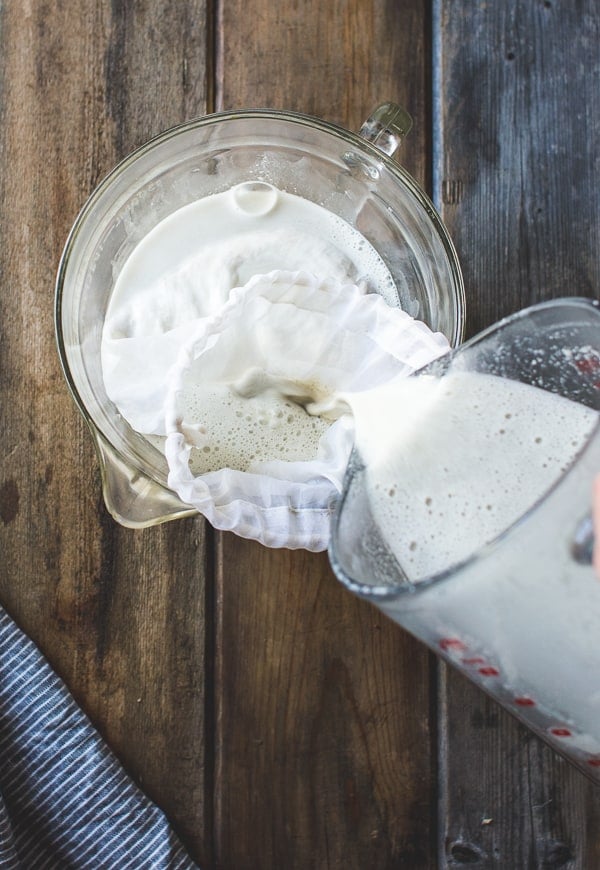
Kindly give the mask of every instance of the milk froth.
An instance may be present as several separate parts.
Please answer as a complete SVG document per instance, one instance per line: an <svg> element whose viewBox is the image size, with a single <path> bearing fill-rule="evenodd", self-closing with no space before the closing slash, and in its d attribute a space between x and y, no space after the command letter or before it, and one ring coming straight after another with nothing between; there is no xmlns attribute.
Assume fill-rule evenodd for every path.
<svg viewBox="0 0 600 870"><path fill-rule="evenodd" d="M295 462L318 454L320 440L330 425L330 420L307 413L303 406L277 390L242 391L234 386L219 384L193 384L185 397L184 419L208 421L206 425L182 426L188 442L194 447L190 455L190 466L193 473L199 475L218 468L235 468L241 471L256 470L262 462L277 460Z"/></svg>
<svg viewBox="0 0 600 870"><path fill-rule="evenodd" d="M463 560L504 531L543 496L574 458L597 423L598 413L558 395L519 382L476 372L453 372L440 379L429 375L403 379L349 398L355 417L357 447L366 465L366 484L373 518L409 579L416 580L431 576Z"/></svg>

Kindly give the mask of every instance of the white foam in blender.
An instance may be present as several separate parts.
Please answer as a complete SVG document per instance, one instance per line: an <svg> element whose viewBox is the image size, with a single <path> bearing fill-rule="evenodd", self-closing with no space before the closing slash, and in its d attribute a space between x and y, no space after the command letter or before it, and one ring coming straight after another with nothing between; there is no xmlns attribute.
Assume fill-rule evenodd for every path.
<svg viewBox="0 0 600 870"><path fill-rule="evenodd" d="M306 268L319 277L359 285L384 297L388 302L395 303L395 285L383 261L362 235L341 218L313 202L261 182L249 182L189 204L167 217L140 241L119 273L110 299L103 328L101 354L104 383L108 395L135 430L145 434L164 435L164 403L169 371L181 347L193 332L199 319L216 313L226 301L232 288L246 284L253 276L277 270L295 271Z"/></svg>
<svg viewBox="0 0 600 870"><path fill-rule="evenodd" d="M552 393L515 381L476 372L454 372L442 378L423 376L398 380L371 391L349 397L355 416L357 446L367 468L367 486L373 517L409 579L420 580L464 560L512 524L545 493L576 454L597 422L597 412Z"/></svg>

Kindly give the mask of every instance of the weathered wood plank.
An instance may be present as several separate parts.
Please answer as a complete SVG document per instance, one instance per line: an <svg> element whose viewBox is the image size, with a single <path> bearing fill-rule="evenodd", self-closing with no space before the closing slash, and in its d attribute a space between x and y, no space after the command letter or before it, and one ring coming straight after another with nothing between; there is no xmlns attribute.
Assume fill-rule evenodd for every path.
<svg viewBox="0 0 600 870"><path fill-rule="evenodd" d="M422 650L370 608L340 593L323 556L294 552L273 552L267 556L257 544L223 539L221 556L220 623L216 682L218 703L216 841L220 867L432 867L430 829L433 792L431 779L428 680L429 660Z"/></svg>
<svg viewBox="0 0 600 870"><path fill-rule="evenodd" d="M440 83L436 188L446 222L460 252L467 292L469 333L476 332L502 316L534 302L563 295L599 296L600 197L598 193L600 60L600 8L591 0L568 4L552 0L532 2L464 4L458 0L443 0L435 5L436 41L440 48L436 79ZM441 683L441 778L446 784L440 824L440 867L519 868L589 868L600 866L600 795L595 787L461 677L449 670Z"/></svg>
<svg viewBox="0 0 600 870"><path fill-rule="evenodd" d="M229 868L416 868L434 867L435 772L432 767L430 719L430 659L425 650L366 605L350 597L336 583L324 555L271 551L229 535L220 535L217 577L217 637L216 702L217 706L215 842L218 865ZM260 0L223 0L218 21L216 107L268 106L308 112L356 129L377 103L390 98L407 105L417 122L402 157L409 169L423 181L427 174L428 91L425 4L418 2L384 3L371 2L275 4Z"/></svg>
<svg viewBox="0 0 600 870"><path fill-rule="evenodd" d="M0 480L1 601L42 649L133 775L162 806L196 854L210 854L210 804L204 797L204 608L205 542L202 522L188 521L137 533L118 528L101 505L98 469L88 431L76 412L59 369L53 330L53 287L59 256L72 220L95 184L127 151L161 129L206 109L206 4L201 0L182 4L101 2L72 0L50 4L33 0L2 5L0 69L2 100L0 170L1 277L0 404L3 410Z"/></svg>
<svg viewBox="0 0 600 870"><path fill-rule="evenodd" d="M502 316L539 300L566 295L598 296L600 284L598 205L600 200L597 184L600 53L599 48L599 10L594 0L568 4L553 0L513 3L481 4L467 9L460 0L440 0L439 32L442 49L440 68L441 95L439 189L444 219L459 250L469 296L468 329L472 334Z"/></svg>
<svg viewBox="0 0 600 870"><path fill-rule="evenodd" d="M421 0L405 0L381 2L352 0L338 4L325 4L312 0L301 3L271 4L258 0L245 4L238 0L222 0L216 36L217 67L218 75L215 84L215 105L218 110L252 106L284 109L312 114L356 131L378 103L390 99L406 106L414 117L415 125L403 148L401 162L422 184L428 184L429 115L430 111L429 72L429 25L427 4Z"/></svg>

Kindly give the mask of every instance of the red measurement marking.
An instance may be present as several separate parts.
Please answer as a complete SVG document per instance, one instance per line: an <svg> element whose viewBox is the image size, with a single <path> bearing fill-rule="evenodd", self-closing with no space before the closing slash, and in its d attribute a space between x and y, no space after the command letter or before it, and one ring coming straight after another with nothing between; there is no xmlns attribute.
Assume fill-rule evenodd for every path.
<svg viewBox="0 0 600 870"><path fill-rule="evenodd" d="M558 737L571 737L571 732L568 728L560 727L555 727L550 729L550 733Z"/></svg>
<svg viewBox="0 0 600 870"><path fill-rule="evenodd" d="M499 676L499 670L494 667L487 666L485 667L478 668L478 672L483 676Z"/></svg>
<svg viewBox="0 0 600 870"><path fill-rule="evenodd" d="M588 356L579 359L575 361L576 368L581 372L585 374L596 372L600 366L600 358Z"/></svg>
<svg viewBox="0 0 600 870"><path fill-rule="evenodd" d="M600 757L592 757L587 760L588 765L592 766L593 767L600 767Z"/></svg>
<svg viewBox="0 0 600 870"><path fill-rule="evenodd" d="M462 663L466 665L474 665L481 664L481 665L485 664L485 659L478 657L472 658L466 658L462 659Z"/></svg>
<svg viewBox="0 0 600 870"><path fill-rule="evenodd" d="M467 647L462 641L456 638L444 638L439 641L439 645L442 650L447 650L466 651Z"/></svg>
<svg viewBox="0 0 600 870"><path fill-rule="evenodd" d="M535 706L535 701L527 696L514 697L514 703L519 706L528 707Z"/></svg>

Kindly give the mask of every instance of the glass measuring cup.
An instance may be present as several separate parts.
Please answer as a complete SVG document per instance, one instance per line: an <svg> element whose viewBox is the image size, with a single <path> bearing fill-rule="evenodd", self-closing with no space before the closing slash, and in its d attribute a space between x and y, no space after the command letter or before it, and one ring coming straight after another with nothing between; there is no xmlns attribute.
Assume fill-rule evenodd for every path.
<svg viewBox="0 0 600 870"><path fill-rule="evenodd" d="M600 304L592 300L574 299L542 303L508 318L407 379L428 378L421 386L450 384L449 378L464 372L491 375L514 391L528 384L533 404L539 389L565 398L560 414L587 414L588 426L567 468L556 467L544 491L530 496L527 491L519 494L526 506L489 540L464 549L457 563L442 557L433 573L411 575L410 548L428 546L432 552L442 552L450 537L459 538L464 520L459 509L450 514L448 524L422 525L422 537L402 526L383 528L367 467L355 450L334 521L329 555L335 574L348 589L368 600L448 661L589 775L600 779L600 583L591 566L592 528L590 516L593 479L600 469L600 426L597 416L581 409L600 410ZM483 492L491 490L495 468L489 446L473 451L472 419L450 420L451 414L436 433L424 426L417 432L422 448L408 458L415 467L411 480L427 479L430 489L420 490L417 484L401 498L406 517L421 509L421 500L441 497L442 486L435 487L449 463L461 457L483 477ZM544 431L532 430L531 436L543 443ZM519 455L513 455L515 476L519 469ZM431 474L420 463L434 461ZM515 498L515 487L507 486L509 498ZM435 456L427 447L435 439Z"/></svg>
<svg viewBox="0 0 600 870"><path fill-rule="evenodd" d="M410 126L410 117L399 107L387 102L374 111L358 135L315 118L294 113L254 110L210 115L170 129L131 154L100 184L80 213L67 240L58 273L56 292L57 339L63 370L74 397L92 432L101 464L104 499L111 514L125 526L141 527L195 512L167 488L167 464L162 454L125 422L105 393L100 360L101 332L108 301L121 268L139 241L172 212L198 199L249 181L266 183L312 201L338 215L360 231L382 257L397 287L397 304L456 344L462 337L464 317L464 290L455 250L433 206L414 180L391 158Z"/></svg>

